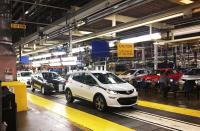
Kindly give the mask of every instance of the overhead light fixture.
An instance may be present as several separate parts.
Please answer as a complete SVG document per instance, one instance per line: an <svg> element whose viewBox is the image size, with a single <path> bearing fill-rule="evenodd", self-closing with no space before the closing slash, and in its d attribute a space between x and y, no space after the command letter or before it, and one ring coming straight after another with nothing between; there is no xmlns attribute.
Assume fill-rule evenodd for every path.
<svg viewBox="0 0 200 131"><path fill-rule="evenodd" d="M178 29L172 30L173 35L176 36L184 35L189 34L196 33L200 32L200 25L194 25L196 26L192 26Z"/></svg>
<svg viewBox="0 0 200 131"><path fill-rule="evenodd" d="M85 35L90 34L93 32L85 31L79 31L80 33Z"/></svg>
<svg viewBox="0 0 200 131"><path fill-rule="evenodd" d="M26 14L30 13L29 12L28 9L25 13Z"/></svg>
<svg viewBox="0 0 200 131"><path fill-rule="evenodd" d="M62 65L66 66L77 65L77 62L75 61L71 62L62 62Z"/></svg>
<svg viewBox="0 0 200 131"><path fill-rule="evenodd" d="M57 63L51 63L48 65L53 66L61 66L61 63L59 62Z"/></svg>
<svg viewBox="0 0 200 131"><path fill-rule="evenodd" d="M52 55L55 56L66 55L66 52L53 52Z"/></svg>
<svg viewBox="0 0 200 131"><path fill-rule="evenodd" d="M54 59L50 59L49 62L51 63L60 62L60 58L56 58Z"/></svg>
<svg viewBox="0 0 200 131"><path fill-rule="evenodd" d="M77 61L77 57L64 57L60 59L63 61Z"/></svg>
<svg viewBox="0 0 200 131"><path fill-rule="evenodd" d="M161 34L159 33L155 33L153 34L145 35L137 37L125 39L124 40L120 40L120 43L135 43L148 41L161 39Z"/></svg>
<svg viewBox="0 0 200 131"><path fill-rule="evenodd" d="M148 25L159 22L171 19L183 16L185 14L183 13L179 13L171 15L168 16L164 16L161 18L145 22L132 25L133 26L127 25L127 27L120 28L120 27L117 29L113 30L109 30L105 31L105 33L102 32L98 34L94 35L92 34L89 36L75 40L72 41L72 44L78 43L84 41L90 40L98 37L106 36L110 34L116 33L128 30L139 27L143 26Z"/></svg>
<svg viewBox="0 0 200 131"><path fill-rule="evenodd" d="M194 2L193 0L180 0L180 2L186 4L190 4Z"/></svg>

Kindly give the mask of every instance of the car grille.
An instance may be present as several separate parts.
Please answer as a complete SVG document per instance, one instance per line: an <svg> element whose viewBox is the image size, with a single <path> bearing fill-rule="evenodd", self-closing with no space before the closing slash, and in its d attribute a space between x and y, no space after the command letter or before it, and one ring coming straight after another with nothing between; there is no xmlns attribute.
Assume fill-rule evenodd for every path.
<svg viewBox="0 0 200 131"><path fill-rule="evenodd" d="M128 95L133 93L134 91L135 90L130 90L128 91L118 91L116 92L120 94L124 94Z"/></svg>
<svg viewBox="0 0 200 131"><path fill-rule="evenodd" d="M117 101L120 103L118 104L125 105L130 105L136 103L137 99L137 97L133 97L129 98L119 98Z"/></svg>

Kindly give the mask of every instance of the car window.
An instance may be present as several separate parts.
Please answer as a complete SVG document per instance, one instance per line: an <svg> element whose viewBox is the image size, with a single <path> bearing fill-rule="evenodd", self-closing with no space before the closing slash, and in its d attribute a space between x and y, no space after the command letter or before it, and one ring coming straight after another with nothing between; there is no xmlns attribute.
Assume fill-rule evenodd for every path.
<svg viewBox="0 0 200 131"><path fill-rule="evenodd" d="M46 73L42 73L43 78L46 79L56 79L60 76L56 73L48 72L44 72Z"/></svg>
<svg viewBox="0 0 200 131"><path fill-rule="evenodd" d="M32 72L21 72L21 76L24 77L30 77L32 74Z"/></svg>
<svg viewBox="0 0 200 131"><path fill-rule="evenodd" d="M101 83L106 84L114 84L123 83L127 83L121 79L113 74L111 73L92 73Z"/></svg>
<svg viewBox="0 0 200 131"><path fill-rule="evenodd" d="M135 70L127 70L129 71L125 71L125 72L121 74L124 75L131 75L135 73L137 71Z"/></svg>
<svg viewBox="0 0 200 131"><path fill-rule="evenodd" d="M144 70L140 70L136 73L140 74L144 74Z"/></svg>
<svg viewBox="0 0 200 131"><path fill-rule="evenodd" d="M200 75L200 69L193 69L189 71L185 74L188 75Z"/></svg>
<svg viewBox="0 0 200 131"><path fill-rule="evenodd" d="M84 83L84 75L81 73L77 73L73 75L72 79L78 82L83 83Z"/></svg>
<svg viewBox="0 0 200 131"><path fill-rule="evenodd" d="M93 85L97 84L97 83L94 78L90 75L89 74L85 74L84 77L84 83L87 85Z"/></svg>

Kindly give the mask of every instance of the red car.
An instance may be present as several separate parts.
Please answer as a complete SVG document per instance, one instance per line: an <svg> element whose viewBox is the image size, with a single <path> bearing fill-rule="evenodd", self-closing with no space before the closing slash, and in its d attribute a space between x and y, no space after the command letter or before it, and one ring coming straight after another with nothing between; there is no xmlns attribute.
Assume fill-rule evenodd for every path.
<svg viewBox="0 0 200 131"><path fill-rule="evenodd" d="M170 68L160 68L162 69L152 71L151 73L143 77L142 76L142 80L143 80L147 82L156 82L154 83L158 82L158 81L160 78L160 74L165 73L163 72L167 72L168 75L170 79L173 79L173 81L177 81L181 78L183 74L182 73Z"/></svg>

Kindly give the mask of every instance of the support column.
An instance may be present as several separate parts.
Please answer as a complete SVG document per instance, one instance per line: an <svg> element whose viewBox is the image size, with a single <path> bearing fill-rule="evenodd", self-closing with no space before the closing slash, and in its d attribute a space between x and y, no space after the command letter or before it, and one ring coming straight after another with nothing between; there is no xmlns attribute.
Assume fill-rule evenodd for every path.
<svg viewBox="0 0 200 131"><path fill-rule="evenodd" d="M143 47L142 52L142 62L144 66L145 64L145 49Z"/></svg>
<svg viewBox="0 0 200 131"><path fill-rule="evenodd" d="M69 33L69 55L72 56L72 30L70 28Z"/></svg>
<svg viewBox="0 0 200 131"><path fill-rule="evenodd" d="M158 47L157 43L154 43L154 69L157 70L158 66Z"/></svg>
<svg viewBox="0 0 200 131"><path fill-rule="evenodd" d="M112 23L112 27L116 26L116 15L113 15ZM112 36L115 37L116 37L116 33L113 33Z"/></svg>

